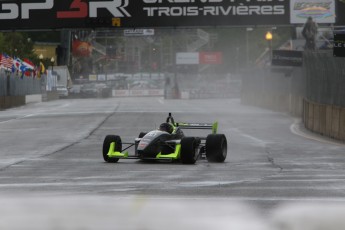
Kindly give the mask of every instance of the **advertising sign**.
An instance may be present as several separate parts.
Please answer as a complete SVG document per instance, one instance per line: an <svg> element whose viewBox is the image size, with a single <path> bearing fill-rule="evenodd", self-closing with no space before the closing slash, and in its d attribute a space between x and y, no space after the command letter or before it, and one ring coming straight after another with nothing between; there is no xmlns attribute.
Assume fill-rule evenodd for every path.
<svg viewBox="0 0 345 230"><path fill-rule="evenodd" d="M176 64L179 65L189 65L208 64L213 65L222 64L223 62L222 57L222 53L220 52L182 52L180 53L176 53Z"/></svg>
<svg viewBox="0 0 345 230"><path fill-rule="evenodd" d="M124 30L124 36L153 36L155 33L154 29L128 29Z"/></svg>
<svg viewBox="0 0 345 230"><path fill-rule="evenodd" d="M124 28L182 27L197 26L223 26L266 25L289 25L289 0L271 0L267 1L259 0L154 0L14 0L2 0L0 3L0 30L33 29L48 29L81 28L119 27Z"/></svg>
<svg viewBox="0 0 345 230"><path fill-rule="evenodd" d="M200 52L199 54L200 64L213 64L217 65L218 64L222 64L222 53L220 52Z"/></svg>
<svg viewBox="0 0 345 230"><path fill-rule="evenodd" d="M176 64L179 65L192 65L199 64L199 53L197 52L183 52L179 53L176 53Z"/></svg>
<svg viewBox="0 0 345 230"><path fill-rule="evenodd" d="M315 22L320 23L335 23L336 16L335 9L335 0L290 0L290 17L291 23L296 24L304 24L307 20L308 17L312 17Z"/></svg>
<svg viewBox="0 0 345 230"><path fill-rule="evenodd" d="M95 74L90 74L89 77L89 81L97 81L97 75Z"/></svg>
<svg viewBox="0 0 345 230"><path fill-rule="evenodd" d="M302 51L286 50L273 50L272 55L272 65L277 66L302 66L303 60L303 53Z"/></svg>
<svg viewBox="0 0 345 230"><path fill-rule="evenodd" d="M333 55L336 57L345 57L345 34L334 34L334 40L333 51Z"/></svg>

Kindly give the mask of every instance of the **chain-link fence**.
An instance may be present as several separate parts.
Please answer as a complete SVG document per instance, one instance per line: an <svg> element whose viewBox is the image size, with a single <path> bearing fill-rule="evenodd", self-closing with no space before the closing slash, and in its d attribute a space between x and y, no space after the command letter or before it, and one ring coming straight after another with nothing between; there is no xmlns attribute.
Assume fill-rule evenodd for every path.
<svg viewBox="0 0 345 230"><path fill-rule="evenodd" d="M33 94L40 94L41 92L41 79L32 77L28 77L24 76L24 77L19 76L16 74L5 72L4 70L0 70L0 96L21 96Z"/></svg>
<svg viewBox="0 0 345 230"><path fill-rule="evenodd" d="M304 67L306 75L306 97L308 100L322 104L334 105L344 107L345 105L345 58L340 58L334 57L332 51L319 51L315 52L304 52Z"/></svg>

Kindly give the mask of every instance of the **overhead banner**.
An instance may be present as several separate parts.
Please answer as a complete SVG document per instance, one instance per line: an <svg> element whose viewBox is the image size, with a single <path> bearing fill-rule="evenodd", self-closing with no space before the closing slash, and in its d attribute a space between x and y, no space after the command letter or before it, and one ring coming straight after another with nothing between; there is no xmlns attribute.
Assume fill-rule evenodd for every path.
<svg viewBox="0 0 345 230"><path fill-rule="evenodd" d="M290 0L290 11L291 15L290 17L291 23L296 24L302 24L307 21L308 17L312 17L317 23L335 23L336 19L335 6L335 0Z"/></svg>
<svg viewBox="0 0 345 230"><path fill-rule="evenodd" d="M289 4L289 0L271 0L267 1L259 0L14 0L0 0L0 30L33 29L91 28L108 27L135 28L146 27L179 27L202 26L234 26L257 25L288 25L290 13Z"/></svg>

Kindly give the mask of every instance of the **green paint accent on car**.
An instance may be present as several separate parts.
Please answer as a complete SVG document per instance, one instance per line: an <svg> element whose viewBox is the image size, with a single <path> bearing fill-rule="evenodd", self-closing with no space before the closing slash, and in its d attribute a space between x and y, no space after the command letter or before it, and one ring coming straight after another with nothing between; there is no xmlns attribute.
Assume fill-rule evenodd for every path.
<svg viewBox="0 0 345 230"><path fill-rule="evenodd" d="M128 152L120 153L122 152L115 151L115 142L112 142L110 145L109 150L107 155L109 156L107 157L114 158L128 158L128 154L129 156Z"/></svg>
<svg viewBox="0 0 345 230"><path fill-rule="evenodd" d="M160 153L156 156L156 159L171 159L175 160L180 159L181 144L177 144L175 148L175 152L170 154L164 154L164 155Z"/></svg>
<svg viewBox="0 0 345 230"><path fill-rule="evenodd" d="M213 123L212 128L212 134L216 134L218 129L218 122L214 122L216 123Z"/></svg>

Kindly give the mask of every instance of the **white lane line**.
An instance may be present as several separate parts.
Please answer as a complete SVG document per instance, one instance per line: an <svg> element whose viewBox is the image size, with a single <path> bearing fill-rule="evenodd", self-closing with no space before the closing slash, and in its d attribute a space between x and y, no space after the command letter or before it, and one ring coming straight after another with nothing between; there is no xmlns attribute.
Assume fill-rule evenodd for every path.
<svg viewBox="0 0 345 230"><path fill-rule="evenodd" d="M216 197L198 196L190 197L158 196L144 196L142 197L135 197L138 199L160 200L165 201L174 200L172 201L187 200L194 200L199 201L197 200L206 201L204 200L211 201L298 201L307 202L311 201L313 202L317 201L324 202L345 202L345 198L335 197L334 198L328 197L310 197L306 198L296 197L246 197L242 196L224 197ZM130 195L120 195L113 197L111 198L113 199L131 199L136 196Z"/></svg>
<svg viewBox="0 0 345 230"><path fill-rule="evenodd" d="M0 188L6 189L7 188L17 188L58 187L63 187L104 186L116 186L116 188L122 189L131 188L140 190L144 188L137 186L150 185L151 189L164 188L172 189L179 188L195 188L208 187L210 188L228 186L226 185L240 184L247 183L252 181L212 181L188 182L175 182L168 185L163 181L157 182L147 181L117 182L113 182L85 181L86 182L78 181L71 181L67 182L52 182L24 183L6 183L0 184ZM261 186L257 186L250 188L245 189L251 191L283 191L288 189L296 191L299 190L327 191L331 188L328 185L308 187L304 184L291 186L289 185L284 186L282 185ZM344 180L322 180L318 181L310 180L299 180L296 182L306 182L310 181L317 182L340 182ZM338 187L334 187L330 190L335 191L343 191L344 189L343 185ZM235 187L231 190L244 190L243 186L239 187ZM273 181L273 184L276 184L280 182L291 182L287 180L283 181Z"/></svg>
<svg viewBox="0 0 345 230"><path fill-rule="evenodd" d="M253 143L257 145L262 147L266 147L268 143L269 144L273 142L268 142L260 139L258 138L245 133L240 130L236 128L235 128L231 130L235 132L236 132L241 136L251 140L252 142L250 143Z"/></svg>
<svg viewBox="0 0 345 230"><path fill-rule="evenodd" d="M128 181L124 182L95 182L97 181L83 182L72 181L68 182L55 182L35 183L18 183L0 184L0 188L6 188L27 187L37 187L58 186L64 186L62 187L69 186L101 186L120 185L124 185L127 187L132 187L136 185L144 185L148 184L153 185L155 184L160 185L164 183L164 182L141 181L138 181L129 183Z"/></svg>
<svg viewBox="0 0 345 230"><path fill-rule="evenodd" d="M304 132L299 128L301 124L300 120L298 119L296 119L294 123L290 126L290 131L294 134L305 138L311 140L317 141L323 143L334 145L336 145L344 147L345 145L345 144L340 143L335 140L334 141L325 139L326 138L319 137L315 135L317 134L309 134Z"/></svg>
<svg viewBox="0 0 345 230"><path fill-rule="evenodd" d="M24 116L13 118L5 121L1 121L0 124L2 124L17 120L23 119L27 117L35 116L37 114L27 114L29 115L24 115Z"/></svg>
<svg viewBox="0 0 345 230"><path fill-rule="evenodd" d="M17 114L18 117L10 119L5 121L1 121L0 124L2 124L17 120L24 119L30 117L38 116L44 113L45 115L46 113L47 112L43 111L39 113L35 113L23 115L18 116ZM71 104L70 103L66 103L64 104L63 104L53 109L59 108L62 108L67 107Z"/></svg>

